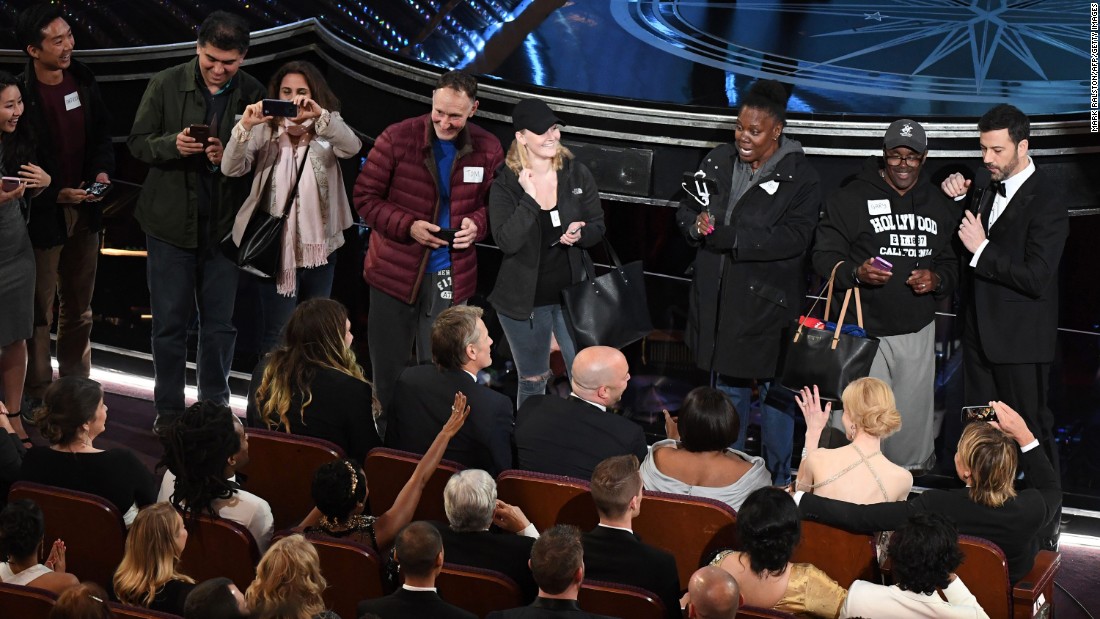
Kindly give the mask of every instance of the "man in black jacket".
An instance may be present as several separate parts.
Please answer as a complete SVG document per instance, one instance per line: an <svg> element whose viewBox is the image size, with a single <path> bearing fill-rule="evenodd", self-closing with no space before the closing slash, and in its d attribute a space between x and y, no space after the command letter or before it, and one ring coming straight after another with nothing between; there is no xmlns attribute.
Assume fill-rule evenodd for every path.
<svg viewBox="0 0 1100 619"><path fill-rule="evenodd" d="M89 376L91 367L90 338L92 315L91 307L99 249L102 212L98 196L85 190L93 183L109 183L115 164L108 115L93 73L71 57L75 43L72 32L57 4L37 3L20 13L16 27L19 43L29 58L22 77L26 108L24 123L29 121L40 143L41 165L53 178L51 186L35 199L29 222L29 233L36 255L36 282L34 304L34 332L28 346L28 370L26 378L26 395L30 409L38 405L53 376L50 349L50 335L55 299L60 293L56 351L60 375Z"/></svg>
<svg viewBox="0 0 1100 619"><path fill-rule="evenodd" d="M825 216L819 227L813 254L814 269L825 278L836 268L837 296L842 299L847 288L859 287L867 335L881 339L870 373L890 385L904 419L900 431L882 442L882 450L889 460L909 470L929 469L933 462L933 425L935 362L935 315L939 301L952 295L957 278L957 260L952 236L961 212L940 190L920 177L929 150L924 128L914 120L902 119L891 124L884 135L883 154L867 158L856 178L827 198Z"/></svg>

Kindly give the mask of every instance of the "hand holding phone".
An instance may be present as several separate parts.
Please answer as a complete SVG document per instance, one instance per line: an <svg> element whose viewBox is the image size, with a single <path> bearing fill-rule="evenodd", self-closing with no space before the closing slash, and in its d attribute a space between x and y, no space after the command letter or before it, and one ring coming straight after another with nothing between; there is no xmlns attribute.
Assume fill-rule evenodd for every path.
<svg viewBox="0 0 1100 619"><path fill-rule="evenodd" d="M110 183L95 182L92 183L84 189L87 195L91 197L88 198L89 201L96 201L103 198L108 193L112 187Z"/></svg>
<svg viewBox="0 0 1100 619"><path fill-rule="evenodd" d="M201 145L204 150L209 145L210 131L209 125L203 124L197 124L189 126L188 135Z"/></svg>
<svg viewBox="0 0 1100 619"><path fill-rule="evenodd" d="M986 405L981 406L966 406L962 407L961 416L961 421L965 424L977 421L984 422L997 421L996 411L992 406Z"/></svg>
<svg viewBox="0 0 1100 619"><path fill-rule="evenodd" d="M264 99L262 102L262 112L263 116L272 117L281 117L294 118L299 115L298 106L292 101L286 101L279 99Z"/></svg>
<svg viewBox="0 0 1100 619"><path fill-rule="evenodd" d="M872 260L872 265L877 268L881 270L892 272L893 264L879 256L875 256Z"/></svg>
<svg viewBox="0 0 1100 619"><path fill-rule="evenodd" d="M20 177L9 176L0 177L0 189L7 194L16 190L24 183L24 179Z"/></svg>
<svg viewBox="0 0 1100 619"><path fill-rule="evenodd" d="M455 235L460 231L458 228L442 228L438 231L433 233L434 236L451 244L454 242Z"/></svg>

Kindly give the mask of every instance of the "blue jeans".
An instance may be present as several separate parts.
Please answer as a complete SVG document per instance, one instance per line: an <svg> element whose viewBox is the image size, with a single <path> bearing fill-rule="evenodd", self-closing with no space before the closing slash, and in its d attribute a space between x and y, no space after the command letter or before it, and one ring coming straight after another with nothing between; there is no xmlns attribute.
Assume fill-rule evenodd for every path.
<svg viewBox="0 0 1100 619"><path fill-rule="evenodd" d="M228 375L232 364L236 333L232 320L239 269L221 253L217 245L201 249L183 249L147 235L147 274L152 314L152 350L155 375L154 404L157 411L181 411L185 406L184 394L188 331L197 308L199 329L197 359L198 399L209 399L227 405L229 401Z"/></svg>
<svg viewBox="0 0 1100 619"><path fill-rule="evenodd" d="M315 298L329 298L334 277L336 254L329 255L327 264L312 268L300 268L296 269L297 281L297 292L295 296L288 297L277 293L275 278L256 278L259 295L259 303L262 314L261 343L261 357L278 345L282 330L299 303Z"/></svg>
<svg viewBox="0 0 1100 619"><path fill-rule="evenodd" d="M575 345L566 325L562 307L558 304L534 307L531 318L517 321L502 314L497 314L510 347L518 374L517 403L517 410L529 396L545 394L550 373L549 362L552 331L557 340L567 368L570 372L576 354Z"/></svg>
<svg viewBox="0 0 1100 619"><path fill-rule="evenodd" d="M772 475L773 483L778 486L785 486L791 482L791 462L795 421L793 417L764 403L770 385L769 381L757 381L761 415L761 451L767 468ZM730 398L740 417L741 422L739 437L732 447L743 451L750 418L752 399L752 381L718 376L716 387Z"/></svg>

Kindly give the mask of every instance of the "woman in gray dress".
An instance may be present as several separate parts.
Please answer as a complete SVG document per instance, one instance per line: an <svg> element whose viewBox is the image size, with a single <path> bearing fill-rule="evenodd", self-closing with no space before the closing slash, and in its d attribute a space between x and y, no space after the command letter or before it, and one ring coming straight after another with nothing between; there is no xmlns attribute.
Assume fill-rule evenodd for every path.
<svg viewBox="0 0 1100 619"><path fill-rule="evenodd" d="M27 364L26 339L32 335L32 311L35 277L35 261L24 216L27 198L50 185L50 176L40 167L29 162L34 158L35 142L29 125L20 122L24 107L18 81L7 72L0 72L0 174L4 179L0 188L0 308L0 387L3 393L0 413L7 415L16 434L25 444L29 443L19 415Z"/></svg>

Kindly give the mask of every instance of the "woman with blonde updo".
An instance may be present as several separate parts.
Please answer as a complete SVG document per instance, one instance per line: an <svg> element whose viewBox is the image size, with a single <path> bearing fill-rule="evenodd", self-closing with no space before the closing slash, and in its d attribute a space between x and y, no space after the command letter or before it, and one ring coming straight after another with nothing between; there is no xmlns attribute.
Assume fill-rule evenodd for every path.
<svg viewBox="0 0 1100 619"><path fill-rule="evenodd" d="M188 534L181 516L170 503L162 502L145 508L140 511L126 539L124 555L114 575L113 582L114 594L121 603L179 615L183 615L184 603L187 595L195 586L193 579L178 570L179 560L186 545Z"/></svg>
<svg viewBox="0 0 1100 619"><path fill-rule="evenodd" d="M281 539L272 545L265 554L258 565L255 578L247 589L245 596L257 619L339 619L338 615L326 609L322 595L328 584L321 573L318 554L312 543L298 533Z"/></svg>
<svg viewBox="0 0 1100 619"><path fill-rule="evenodd" d="M799 466L796 489L851 503L867 504L905 500L912 486L912 473L886 459L881 450L881 440L897 431L902 423L891 388L878 378L861 378L849 384L842 394L844 432L850 444L834 449L818 449L820 434L829 421L831 402L822 408L817 386L804 388L796 398L804 414L807 425L805 453Z"/></svg>

